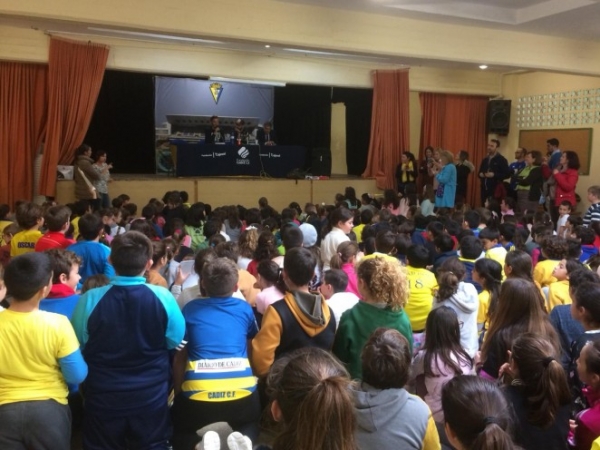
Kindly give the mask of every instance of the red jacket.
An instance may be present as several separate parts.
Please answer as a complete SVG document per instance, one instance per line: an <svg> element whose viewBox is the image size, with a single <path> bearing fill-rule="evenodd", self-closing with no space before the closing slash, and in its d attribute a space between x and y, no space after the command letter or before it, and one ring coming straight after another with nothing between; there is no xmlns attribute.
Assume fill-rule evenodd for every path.
<svg viewBox="0 0 600 450"><path fill-rule="evenodd" d="M556 185L555 206L559 206L562 201L569 201L574 206L576 206L575 190L578 180L578 171L574 169L568 169L566 170L555 174L554 177L556 181Z"/></svg>

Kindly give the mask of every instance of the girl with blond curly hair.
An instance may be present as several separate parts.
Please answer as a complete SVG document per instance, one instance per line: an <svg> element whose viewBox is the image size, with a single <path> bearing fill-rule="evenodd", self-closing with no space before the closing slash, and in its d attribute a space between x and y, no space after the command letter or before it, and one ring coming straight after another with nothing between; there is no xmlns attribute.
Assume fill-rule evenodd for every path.
<svg viewBox="0 0 600 450"><path fill-rule="evenodd" d="M412 350L413 339L410 321L403 309L408 297L408 284L405 268L401 266L399 262L377 257L360 262L357 268L358 285L361 301L342 315L334 343L333 352L341 361L345 363L352 378L362 378L361 359L361 353L364 346L372 332L381 327L394 329L400 332L408 341Z"/></svg>

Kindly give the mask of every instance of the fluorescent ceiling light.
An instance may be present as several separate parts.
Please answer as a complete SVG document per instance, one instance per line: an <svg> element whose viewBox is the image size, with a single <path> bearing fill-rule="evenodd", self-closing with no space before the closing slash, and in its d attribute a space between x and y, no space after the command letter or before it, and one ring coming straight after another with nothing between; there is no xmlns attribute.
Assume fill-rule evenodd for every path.
<svg viewBox="0 0 600 450"><path fill-rule="evenodd" d="M159 39L168 40L190 42L196 43L215 44L222 44L223 42L219 41L197 38L182 36L170 35L153 33L111 29L106 28L88 27L87 30L125 36L136 37Z"/></svg>
<svg viewBox="0 0 600 450"><path fill-rule="evenodd" d="M481 64L483 65L479 65L479 68L483 70L487 69L488 67L489 66L485 65Z"/></svg>
<svg viewBox="0 0 600 450"><path fill-rule="evenodd" d="M223 77L214 77L212 76L208 78L211 81L225 82L246 84L263 85L268 86L285 87L287 83L274 81L256 80L252 80L231 78Z"/></svg>

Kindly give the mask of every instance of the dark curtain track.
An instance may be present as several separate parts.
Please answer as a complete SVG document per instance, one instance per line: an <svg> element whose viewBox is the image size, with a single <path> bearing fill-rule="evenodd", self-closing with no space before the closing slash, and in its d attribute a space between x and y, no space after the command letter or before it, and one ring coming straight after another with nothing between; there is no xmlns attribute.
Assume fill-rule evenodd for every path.
<svg viewBox="0 0 600 450"><path fill-rule="evenodd" d="M108 162L112 162L114 167L110 172L117 173L134 173L151 174L155 173L154 84L152 74L126 72L107 70L105 74L94 113L85 140L95 150L105 150L108 154Z"/></svg>

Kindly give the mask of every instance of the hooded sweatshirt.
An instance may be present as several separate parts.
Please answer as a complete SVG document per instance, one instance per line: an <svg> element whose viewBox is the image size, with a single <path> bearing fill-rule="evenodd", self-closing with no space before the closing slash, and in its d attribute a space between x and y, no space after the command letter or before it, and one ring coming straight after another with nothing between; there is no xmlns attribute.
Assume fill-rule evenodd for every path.
<svg viewBox="0 0 600 450"><path fill-rule="evenodd" d="M460 282L456 293L450 298L440 302L435 297L433 308L442 306L446 306L452 309L456 312L460 326L460 342L462 346L472 359L479 350L477 320L479 301L477 291L473 284L464 282Z"/></svg>
<svg viewBox="0 0 600 450"><path fill-rule="evenodd" d="M265 312L260 330L252 342L252 365L256 375L265 375L275 360L284 354L303 347L317 347L328 351L332 348L336 327L335 318L331 313L324 297L306 292L294 291L285 293L284 298L270 305Z"/></svg>
<svg viewBox="0 0 600 450"><path fill-rule="evenodd" d="M388 308L382 308L364 301L360 301L350 309L343 313L335 339L333 350L334 354L345 364L352 378L361 378L362 374L361 359L361 352L370 335L379 327L390 328L397 330L408 340L412 351L413 339L411 326L407 314L402 310L394 311Z"/></svg>
<svg viewBox="0 0 600 450"><path fill-rule="evenodd" d="M440 449L440 441L436 426L428 406L418 397L410 394L404 389L377 389L363 382L360 386L350 388L353 396L357 423L356 433L357 447L364 449L393 450L401 449L408 450L435 450Z"/></svg>

